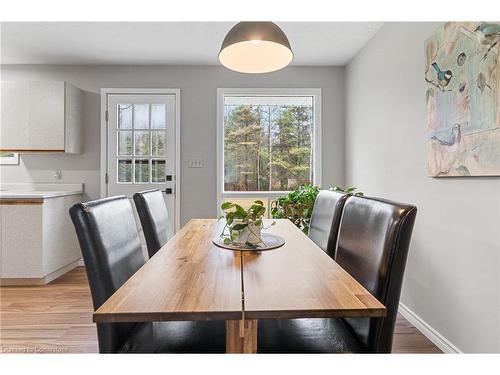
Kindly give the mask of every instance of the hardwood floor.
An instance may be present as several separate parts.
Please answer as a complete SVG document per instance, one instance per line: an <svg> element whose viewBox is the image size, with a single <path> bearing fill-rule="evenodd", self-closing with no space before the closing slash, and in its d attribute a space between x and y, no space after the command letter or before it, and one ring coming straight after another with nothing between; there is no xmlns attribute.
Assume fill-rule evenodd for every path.
<svg viewBox="0 0 500 375"><path fill-rule="evenodd" d="M56 280L45 286L21 287L0 287L0 353L94 353L98 351L96 330L91 318L92 312L92 303L84 268L78 267ZM398 316L395 332L393 348L393 353L440 353L439 349L402 317Z"/></svg>

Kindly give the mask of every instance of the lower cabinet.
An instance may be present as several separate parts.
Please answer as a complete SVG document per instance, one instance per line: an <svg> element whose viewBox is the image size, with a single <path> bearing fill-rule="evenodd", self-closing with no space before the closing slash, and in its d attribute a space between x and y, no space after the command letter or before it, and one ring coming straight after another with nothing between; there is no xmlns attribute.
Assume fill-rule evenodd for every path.
<svg viewBox="0 0 500 375"><path fill-rule="evenodd" d="M28 285L45 284L60 276L78 265L81 258L81 254L75 231L71 222L68 211L73 204L81 202L82 194L44 199L31 199L0 202L1 254L0 276L2 285Z"/></svg>

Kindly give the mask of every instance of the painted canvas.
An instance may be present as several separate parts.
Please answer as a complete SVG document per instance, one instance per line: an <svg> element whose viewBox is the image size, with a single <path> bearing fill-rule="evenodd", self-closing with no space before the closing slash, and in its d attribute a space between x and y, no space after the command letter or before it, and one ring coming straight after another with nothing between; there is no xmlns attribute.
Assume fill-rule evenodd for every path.
<svg viewBox="0 0 500 375"><path fill-rule="evenodd" d="M472 22L461 23L449 21L425 42L426 61L425 70L428 142L428 174L433 177L456 176L500 176L500 62L499 58L500 40L500 23Z"/></svg>

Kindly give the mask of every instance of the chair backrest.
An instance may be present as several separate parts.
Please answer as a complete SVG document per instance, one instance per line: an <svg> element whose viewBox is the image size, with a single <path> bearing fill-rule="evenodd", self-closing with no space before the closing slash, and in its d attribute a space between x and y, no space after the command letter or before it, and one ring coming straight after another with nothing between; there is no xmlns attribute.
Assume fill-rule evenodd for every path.
<svg viewBox="0 0 500 375"><path fill-rule="evenodd" d="M383 318L354 318L344 319L360 343L368 352L379 353L391 353L392 340L399 302L403 278L410 241L417 210L415 206L393 202L382 199L350 196L345 203L340 225L335 260L385 306L387 310L387 316Z"/></svg>
<svg viewBox="0 0 500 375"><path fill-rule="evenodd" d="M82 203L76 204L70 208L70 215L74 225L80 245L93 300L94 310L96 310L124 283L145 263L141 248L141 244L131 204L126 196L118 196ZM98 324L97 326L100 352L115 352L120 348L130 329L133 328L134 324Z"/></svg>
<svg viewBox="0 0 500 375"><path fill-rule="evenodd" d="M339 226L342 213L343 207L349 195L326 190L319 191L319 193L315 201L311 218L310 226L308 235L318 246L332 257L334 258Z"/></svg>
<svg viewBox="0 0 500 375"><path fill-rule="evenodd" d="M141 224L145 238L149 256L151 258L169 239L172 235L168 213L163 196L163 193L159 190L149 190L142 192L136 193L133 197Z"/></svg>

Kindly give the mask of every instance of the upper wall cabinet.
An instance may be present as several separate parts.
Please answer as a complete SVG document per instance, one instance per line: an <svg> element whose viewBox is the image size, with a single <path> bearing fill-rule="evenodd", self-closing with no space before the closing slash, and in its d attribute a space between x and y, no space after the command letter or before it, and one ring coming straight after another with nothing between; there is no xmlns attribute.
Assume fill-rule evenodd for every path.
<svg viewBox="0 0 500 375"><path fill-rule="evenodd" d="M1 106L0 151L11 151L21 153L52 152L81 153L82 149L81 142L83 99L83 91L66 82L58 81L42 81L38 82L18 81L2 81L1 92Z"/></svg>

